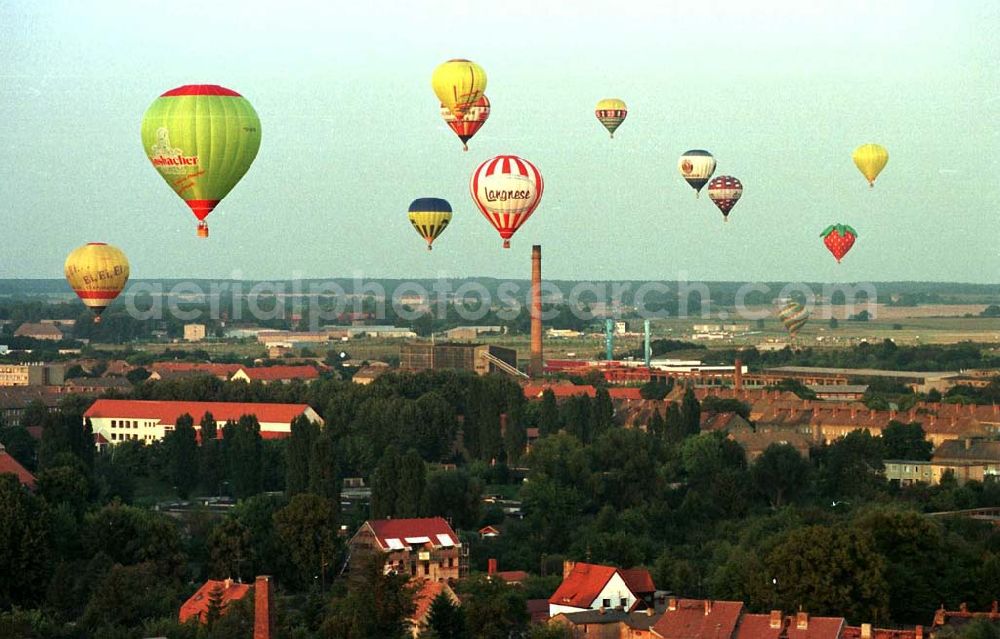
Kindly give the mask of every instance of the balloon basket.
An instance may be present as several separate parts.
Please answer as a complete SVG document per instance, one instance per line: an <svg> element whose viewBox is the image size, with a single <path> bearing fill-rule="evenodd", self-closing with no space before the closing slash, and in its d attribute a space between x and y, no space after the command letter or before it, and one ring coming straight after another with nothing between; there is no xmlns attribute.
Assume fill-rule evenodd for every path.
<svg viewBox="0 0 1000 639"><path fill-rule="evenodd" d="M209 230L207 225L203 222L198 225L197 232L197 236L201 238L209 238Z"/></svg>
<svg viewBox="0 0 1000 639"><path fill-rule="evenodd" d="M100 324L101 322L101 317L98 315L94 317L93 323L96 324Z"/></svg>
<svg viewBox="0 0 1000 639"><path fill-rule="evenodd" d="M510 240L505 239L503 242L503 248L505 249L509 249L511 245L510 244Z"/></svg>

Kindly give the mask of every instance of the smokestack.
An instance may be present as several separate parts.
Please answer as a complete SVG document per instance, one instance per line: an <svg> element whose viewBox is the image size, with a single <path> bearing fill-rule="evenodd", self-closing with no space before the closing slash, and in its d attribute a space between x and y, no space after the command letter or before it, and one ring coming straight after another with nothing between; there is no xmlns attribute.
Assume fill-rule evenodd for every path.
<svg viewBox="0 0 1000 639"><path fill-rule="evenodd" d="M542 319L541 284L541 245L533 245L532 249L531 304L530 313L531 325L531 348L529 372L532 376L541 376L543 372Z"/></svg>
<svg viewBox="0 0 1000 639"><path fill-rule="evenodd" d="M495 575L498 571L498 560L495 558L488 558L488 575Z"/></svg>
<svg viewBox="0 0 1000 639"><path fill-rule="evenodd" d="M270 576L257 576L255 583L254 628L253 639L272 639L274 628L274 619L272 607L273 587Z"/></svg>
<svg viewBox="0 0 1000 639"><path fill-rule="evenodd" d="M742 392L742 364L741 359L737 358L734 363L734 388L737 393Z"/></svg>
<svg viewBox="0 0 1000 639"><path fill-rule="evenodd" d="M651 343L650 324L650 320L646 319L644 322L644 363L647 370L651 365Z"/></svg>

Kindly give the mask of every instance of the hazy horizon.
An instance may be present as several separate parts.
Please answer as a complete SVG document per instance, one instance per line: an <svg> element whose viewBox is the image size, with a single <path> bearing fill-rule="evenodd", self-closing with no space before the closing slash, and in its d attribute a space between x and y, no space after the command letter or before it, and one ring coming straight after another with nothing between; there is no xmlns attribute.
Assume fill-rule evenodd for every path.
<svg viewBox="0 0 1000 639"><path fill-rule="evenodd" d="M67 252L88 241L109 241L126 251L136 280L242 278L256 280L351 278L357 271L372 279L527 278L531 244L542 244L546 279L675 281L684 272L690 281L929 282L1000 283L1000 222L993 211L1000 189L995 173L1000 115L1000 5L982 0L943 5L930 2L754 2L701 4L637 2L608 9L606 3L511 2L492 7L442 0L419 2L385 15L351 4L269 3L48 3L10 2L0 7L0 187L4 227L0 279L59 279ZM261 117L262 145L255 164L210 218L211 239L195 238L195 219L149 165L139 139L139 120L155 96L180 84L219 83L246 95ZM468 177L482 160L509 151L533 161L546 179L542 204L505 250L468 195ZM451 57L471 57L487 70L493 112L466 152L440 119L429 79L435 65ZM697 199L675 170L678 156L689 148L707 148L718 158L717 175L736 175L746 189L727 224L705 195ZM455 219L429 254L405 218L409 201L422 196L445 197L455 209ZM871 190L849 158L853 148L874 141L889 149L890 162ZM823 246L818 233L836 221L853 225L861 237L839 266ZM592 113L596 100L613 95L628 102L629 116L611 141Z"/></svg>

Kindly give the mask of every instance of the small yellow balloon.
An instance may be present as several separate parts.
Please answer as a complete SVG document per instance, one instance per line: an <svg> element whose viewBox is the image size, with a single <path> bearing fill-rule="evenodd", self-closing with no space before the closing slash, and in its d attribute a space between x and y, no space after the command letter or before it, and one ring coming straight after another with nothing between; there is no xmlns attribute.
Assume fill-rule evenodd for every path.
<svg viewBox="0 0 1000 639"><path fill-rule="evenodd" d="M128 259L120 249L104 243L90 243L73 250L67 258L64 266L65 276L70 286L87 307L95 314L95 322L99 321L100 315L123 290L129 277L130 269Z"/></svg>
<svg viewBox="0 0 1000 639"><path fill-rule="evenodd" d="M887 150L878 144L870 143L859 146L853 153L852 158L856 166L868 181L872 188L877 177L887 164L889 157Z"/></svg>
<svg viewBox="0 0 1000 639"><path fill-rule="evenodd" d="M477 63L464 59L452 59L438 66L435 70L432 77L432 87L440 102L449 109L459 120L484 94L487 83L487 77L485 72Z"/></svg>

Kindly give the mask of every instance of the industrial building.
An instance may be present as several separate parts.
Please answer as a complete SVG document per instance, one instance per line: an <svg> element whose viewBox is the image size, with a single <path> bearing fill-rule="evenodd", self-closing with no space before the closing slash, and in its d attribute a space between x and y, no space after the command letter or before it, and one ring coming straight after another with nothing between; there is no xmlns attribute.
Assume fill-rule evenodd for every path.
<svg viewBox="0 0 1000 639"><path fill-rule="evenodd" d="M498 346L470 343L447 343L411 342L402 344L400 354L400 369L408 371L439 370L467 370L482 375L494 372L501 372L512 375L524 376L517 368L517 355L515 350Z"/></svg>

